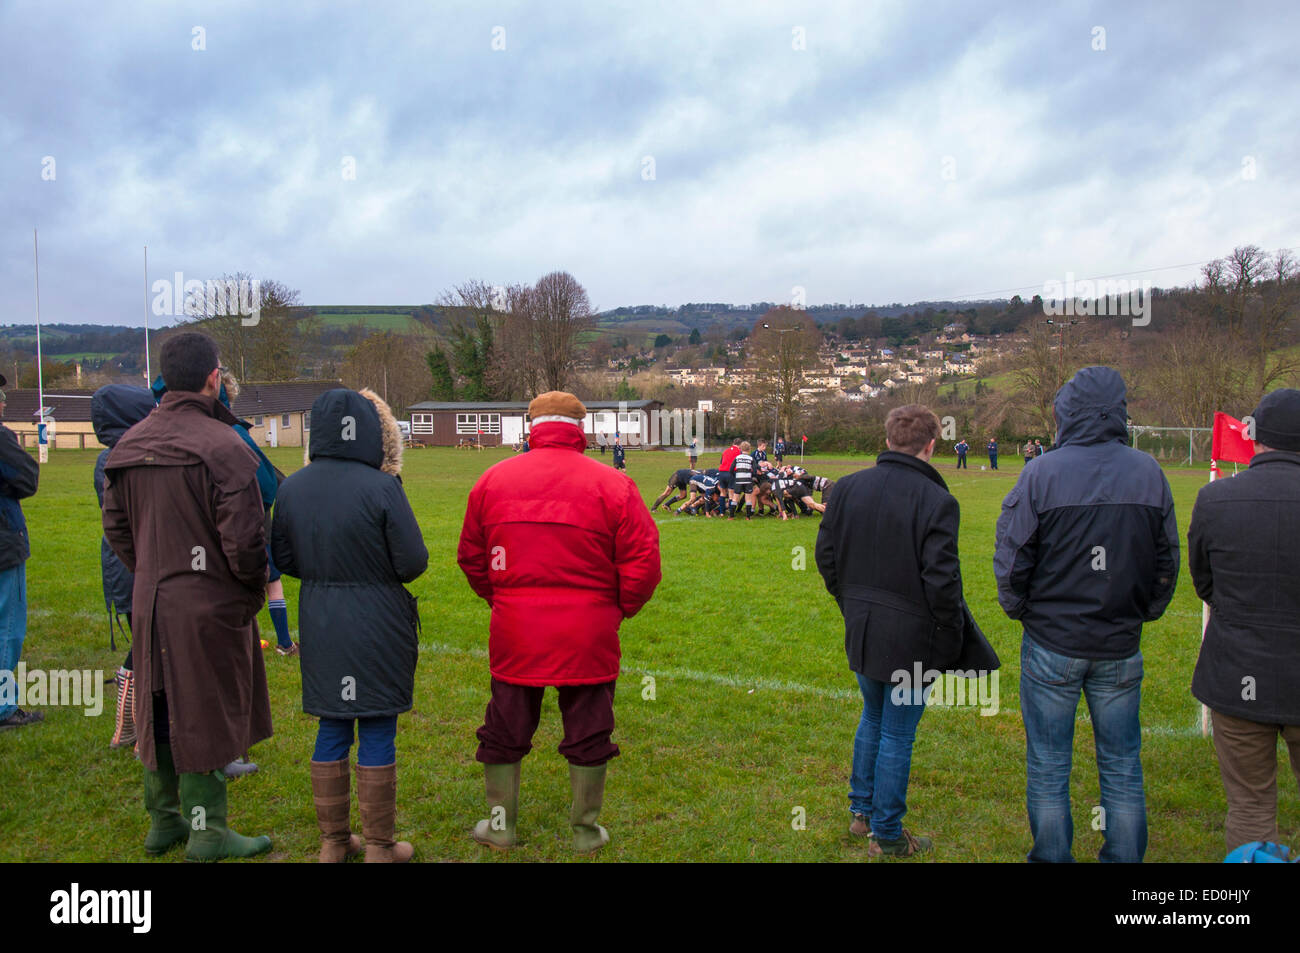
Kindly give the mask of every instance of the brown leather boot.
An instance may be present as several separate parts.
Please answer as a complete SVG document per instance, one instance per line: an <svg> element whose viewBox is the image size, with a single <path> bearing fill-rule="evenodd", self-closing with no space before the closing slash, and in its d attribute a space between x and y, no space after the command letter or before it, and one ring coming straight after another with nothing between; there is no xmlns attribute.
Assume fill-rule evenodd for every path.
<svg viewBox="0 0 1300 953"><path fill-rule="evenodd" d="M333 762L311 762L311 776L313 799L322 841L319 856L319 863L341 863L361 852L361 840L350 831L350 779L349 760L345 759Z"/></svg>
<svg viewBox="0 0 1300 953"><path fill-rule="evenodd" d="M366 863L405 863L413 856L413 847L409 842L393 840L396 809L396 764L383 766L356 766L358 800L362 819Z"/></svg>

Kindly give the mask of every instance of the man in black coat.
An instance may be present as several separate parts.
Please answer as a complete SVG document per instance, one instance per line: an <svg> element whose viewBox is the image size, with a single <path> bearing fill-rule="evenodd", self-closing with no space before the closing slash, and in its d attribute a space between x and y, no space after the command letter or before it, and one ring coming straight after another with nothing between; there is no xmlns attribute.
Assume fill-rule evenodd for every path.
<svg viewBox="0 0 1300 953"><path fill-rule="evenodd" d="M955 664L961 654L965 621L958 550L959 506L930 462L939 433L939 420L927 407L911 405L892 409L886 420L887 451L879 455L876 466L839 480L818 532L815 558L829 593L836 599L845 621L845 645L850 669L855 671L865 705L854 743L850 804L854 816L851 834L872 837L869 854L908 856L931 847L930 838L916 837L902 826L915 732L925 706L924 692L934 672Z"/></svg>
<svg viewBox="0 0 1300 953"><path fill-rule="evenodd" d="M1254 455L1247 470L1200 489L1188 532L1189 567L1198 596L1212 607L1192 682L1192 694L1213 711L1213 738L1228 806L1224 837L1229 851L1252 841L1278 841L1276 744L1279 733L1287 744L1292 769L1300 783L1300 588L1294 575L1300 563L1300 390L1286 389L1267 394L1254 412Z"/></svg>
<svg viewBox="0 0 1300 953"><path fill-rule="evenodd" d="M1178 574L1179 540L1170 485L1155 458L1126 446L1126 388L1121 375L1111 367L1082 368L1059 392L1054 404L1059 447L1024 469L1004 502L998 524L994 566L999 602L1008 616L1023 623L1020 697L1027 744L1027 806L1034 843L1030 861L1071 862L1072 826L1069 791L1073 736L1080 694L1087 698L1097 755L1103 844L1100 861L1141 862L1148 838L1141 758L1140 694L1143 669L1140 639L1143 623L1159 619L1171 601Z"/></svg>

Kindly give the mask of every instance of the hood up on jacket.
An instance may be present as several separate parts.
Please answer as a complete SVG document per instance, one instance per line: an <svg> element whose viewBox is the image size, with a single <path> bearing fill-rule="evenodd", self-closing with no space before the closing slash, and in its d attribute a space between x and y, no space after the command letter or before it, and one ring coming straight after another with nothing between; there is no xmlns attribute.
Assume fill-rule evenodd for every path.
<svg viewBox="0 0 1300 953"><path fill-rule="evenodd" d="M91 410L92 424L97 439L108 448L113 448L129 428L149 415L155 408L154 396L149 389L123 384L110 384L98 389L92 397Z"/></svg>
<svg viewBox="0 0 1300 953"><path fill-rule="evenodd" d="M313 461L319 457L358 461L380 470L385 462L383 425L375 405L359 392L344 388L336 388L323 393L314 401L311 412L311 433L309 447L309 459Z"/></svg>
<svg viewBox="0 0 1300 953"><path fill-rule="evenodd" d="M1127 442L1126 386L1118 370L1104 366L1089 366L1078 371L1058 392L1054 406L1058 429L1057 446L1088 445L1114 441Z"/></svg>

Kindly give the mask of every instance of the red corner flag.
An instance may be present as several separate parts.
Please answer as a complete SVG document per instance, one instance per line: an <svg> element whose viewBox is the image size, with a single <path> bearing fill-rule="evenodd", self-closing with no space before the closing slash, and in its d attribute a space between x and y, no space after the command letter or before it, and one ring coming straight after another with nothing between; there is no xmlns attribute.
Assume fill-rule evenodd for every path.
<svg viewBox="0 0 1300 953"><path fill-rule="evenodd" d="M805 433L802 437L802 442L806 442L808 438Z"/></svg>
<svg viewBox="0 0 1300 953"><path fill-rule="evenodd" d="M1253 441L1246 438L1246 425L1241 421L1221 412L1216 412L1214 418L1211 455L1212 461L1223 461L1249 464L1254 455Z"/></svg>

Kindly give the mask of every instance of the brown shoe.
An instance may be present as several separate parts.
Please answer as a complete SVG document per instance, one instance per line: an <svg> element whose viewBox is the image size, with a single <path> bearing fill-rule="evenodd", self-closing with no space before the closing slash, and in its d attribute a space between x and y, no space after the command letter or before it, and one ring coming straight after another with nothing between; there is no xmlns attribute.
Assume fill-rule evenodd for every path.
<svg viewBox="0 0 1300 953"><path fill-rule="evenodd" d="M396 764L383 766L356 766L358 799L365 842L365 863L403 863L409 861L414 852L411 843L393 840L396 809Z"/></svg>
<svg viewBox="0 0 1300 953"><path fill-rule="evenodd" d="M321 836L320 863L341 863L361 852L361 840L350 831L350 777L349 762L346 758L335 762L311 762L311 779L314 804Z"/></svg>
<svg viewBox="0 0 1300 953"><path fill-rule="evenodd" d="M910 857L922 852L931 850L933 845L932 840L926 837L917 837L910 833L907 829L903 829L901 838L893 841L882 840L873 836L868 849L868 856L873 857L889 856L900 857Z"/></svg>
<svg viewBox="0 0 1300 953"><path fill-rule="evenodd" d="M871 834L869 819L866 815L853 813L853 819L849 828L849 832L852 836L861 838L864 837L870 838Z"/></svg>

